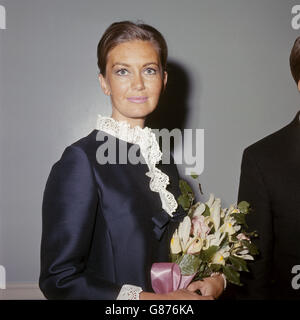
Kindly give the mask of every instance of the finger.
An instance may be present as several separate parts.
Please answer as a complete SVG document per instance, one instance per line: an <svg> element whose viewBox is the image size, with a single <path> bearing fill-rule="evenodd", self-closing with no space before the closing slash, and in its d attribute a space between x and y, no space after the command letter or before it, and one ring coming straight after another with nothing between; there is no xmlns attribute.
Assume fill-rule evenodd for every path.
<svg viewBox="0 0 300 320"><path fill-rule="evenodd" d="M204 282L203 284L203 281L199 280L199 281L192 282L187 288L187 290L191 291L195 291L199 289L200 290L203 286Z"/></svg>
<svg viewBox="0 0 300 320"><path fill-rule="evenodd" d="M203 287L198 290L200 291L202 296L207 296L211 295L211 294L210 290L205 287Z"/></svg>
<svg viewBox="0 0 300 320"><path fill-rule="evenodd" d="M200 299L198 300L215 300L213 296L209 295L211 296L200 296Z"/></svg>

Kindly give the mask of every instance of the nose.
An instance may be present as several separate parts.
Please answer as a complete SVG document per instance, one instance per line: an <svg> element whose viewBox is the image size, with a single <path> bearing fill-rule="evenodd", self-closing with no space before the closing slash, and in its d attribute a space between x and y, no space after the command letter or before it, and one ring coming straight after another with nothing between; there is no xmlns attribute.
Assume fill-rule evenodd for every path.
<svg viewBox="0 0 300 320"><path fill-rule="evenodd" d="M141 74L139 73L135 75L134 76L132 82L132 87L137 90L143 90L145 88L144 84L144 80Z"/></svg>

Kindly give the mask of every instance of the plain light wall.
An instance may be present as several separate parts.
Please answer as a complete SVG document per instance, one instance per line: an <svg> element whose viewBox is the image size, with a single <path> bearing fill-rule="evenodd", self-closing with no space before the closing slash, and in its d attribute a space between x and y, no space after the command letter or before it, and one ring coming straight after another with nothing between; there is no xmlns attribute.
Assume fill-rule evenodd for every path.
<svg viewBox="0 0 300 320"><path fill-rule="evenodd" d="M107 1L85 0L14 0L0 1L6 8L7 18L7 30L0 30L0 148L0 264L5 266L9 282L38 281L40 267L41 209L43 192L51 167L60 157L65 147L95 129L97 114L111 115L110 101L101 91L97 76L96 48L103 32L113 21L140 19L161 31L168 43L170 60L181 66L189 79L190 89L186 102L187 110L186 128L201 128L205 130L205 168L200 178L204 193L203 200L212 192L223 200L223 206L236 202L242 152L245 147L288 124L299 109L299 95L289 69L289 56L292 45L299 32L291 28L291 11L294 1L280 0L184 0L146 0ZM182 78L178 77L177 81L180 88ZM179 172L183 173L183 168L179 165Z"/></svg>

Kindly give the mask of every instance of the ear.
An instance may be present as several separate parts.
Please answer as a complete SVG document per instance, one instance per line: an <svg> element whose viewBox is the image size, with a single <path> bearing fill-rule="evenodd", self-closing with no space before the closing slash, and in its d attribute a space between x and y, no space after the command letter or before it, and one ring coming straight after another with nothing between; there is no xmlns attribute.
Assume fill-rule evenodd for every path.
<svg viewBox="0 0 300 320"><path fill-rule="evenodd" d="M168 75L167 71L164 71L163 80L163 92L166 88L166 87Z"/></svg>
<svg viewBox="0 0 300 320"><path fill-rule="evenodd" d="M110 89L109 85L106 80L100 72L99 77L99 79L100 85L104 94L110 96L111 92L110 94Z"/></svg>

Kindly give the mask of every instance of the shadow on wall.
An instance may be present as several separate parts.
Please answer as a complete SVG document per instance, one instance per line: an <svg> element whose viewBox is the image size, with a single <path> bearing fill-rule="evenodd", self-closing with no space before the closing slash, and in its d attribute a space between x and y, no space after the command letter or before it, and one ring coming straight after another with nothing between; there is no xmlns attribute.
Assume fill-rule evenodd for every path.
<svg viewBox="0 0 300 320"><path fill-rule="evenodd" d="M168 79L165 92L161 95L158 106L154 112L148 116L144 125L156 129L161 129L165 128L171 130L178 127L181 131L185 126L185 122L188 117L187 113L189 108L188 109L187 103L190 92L190 81L187 73L183 67L176 62L173 61L169 62L167 67L168 75Z"/></svg>

